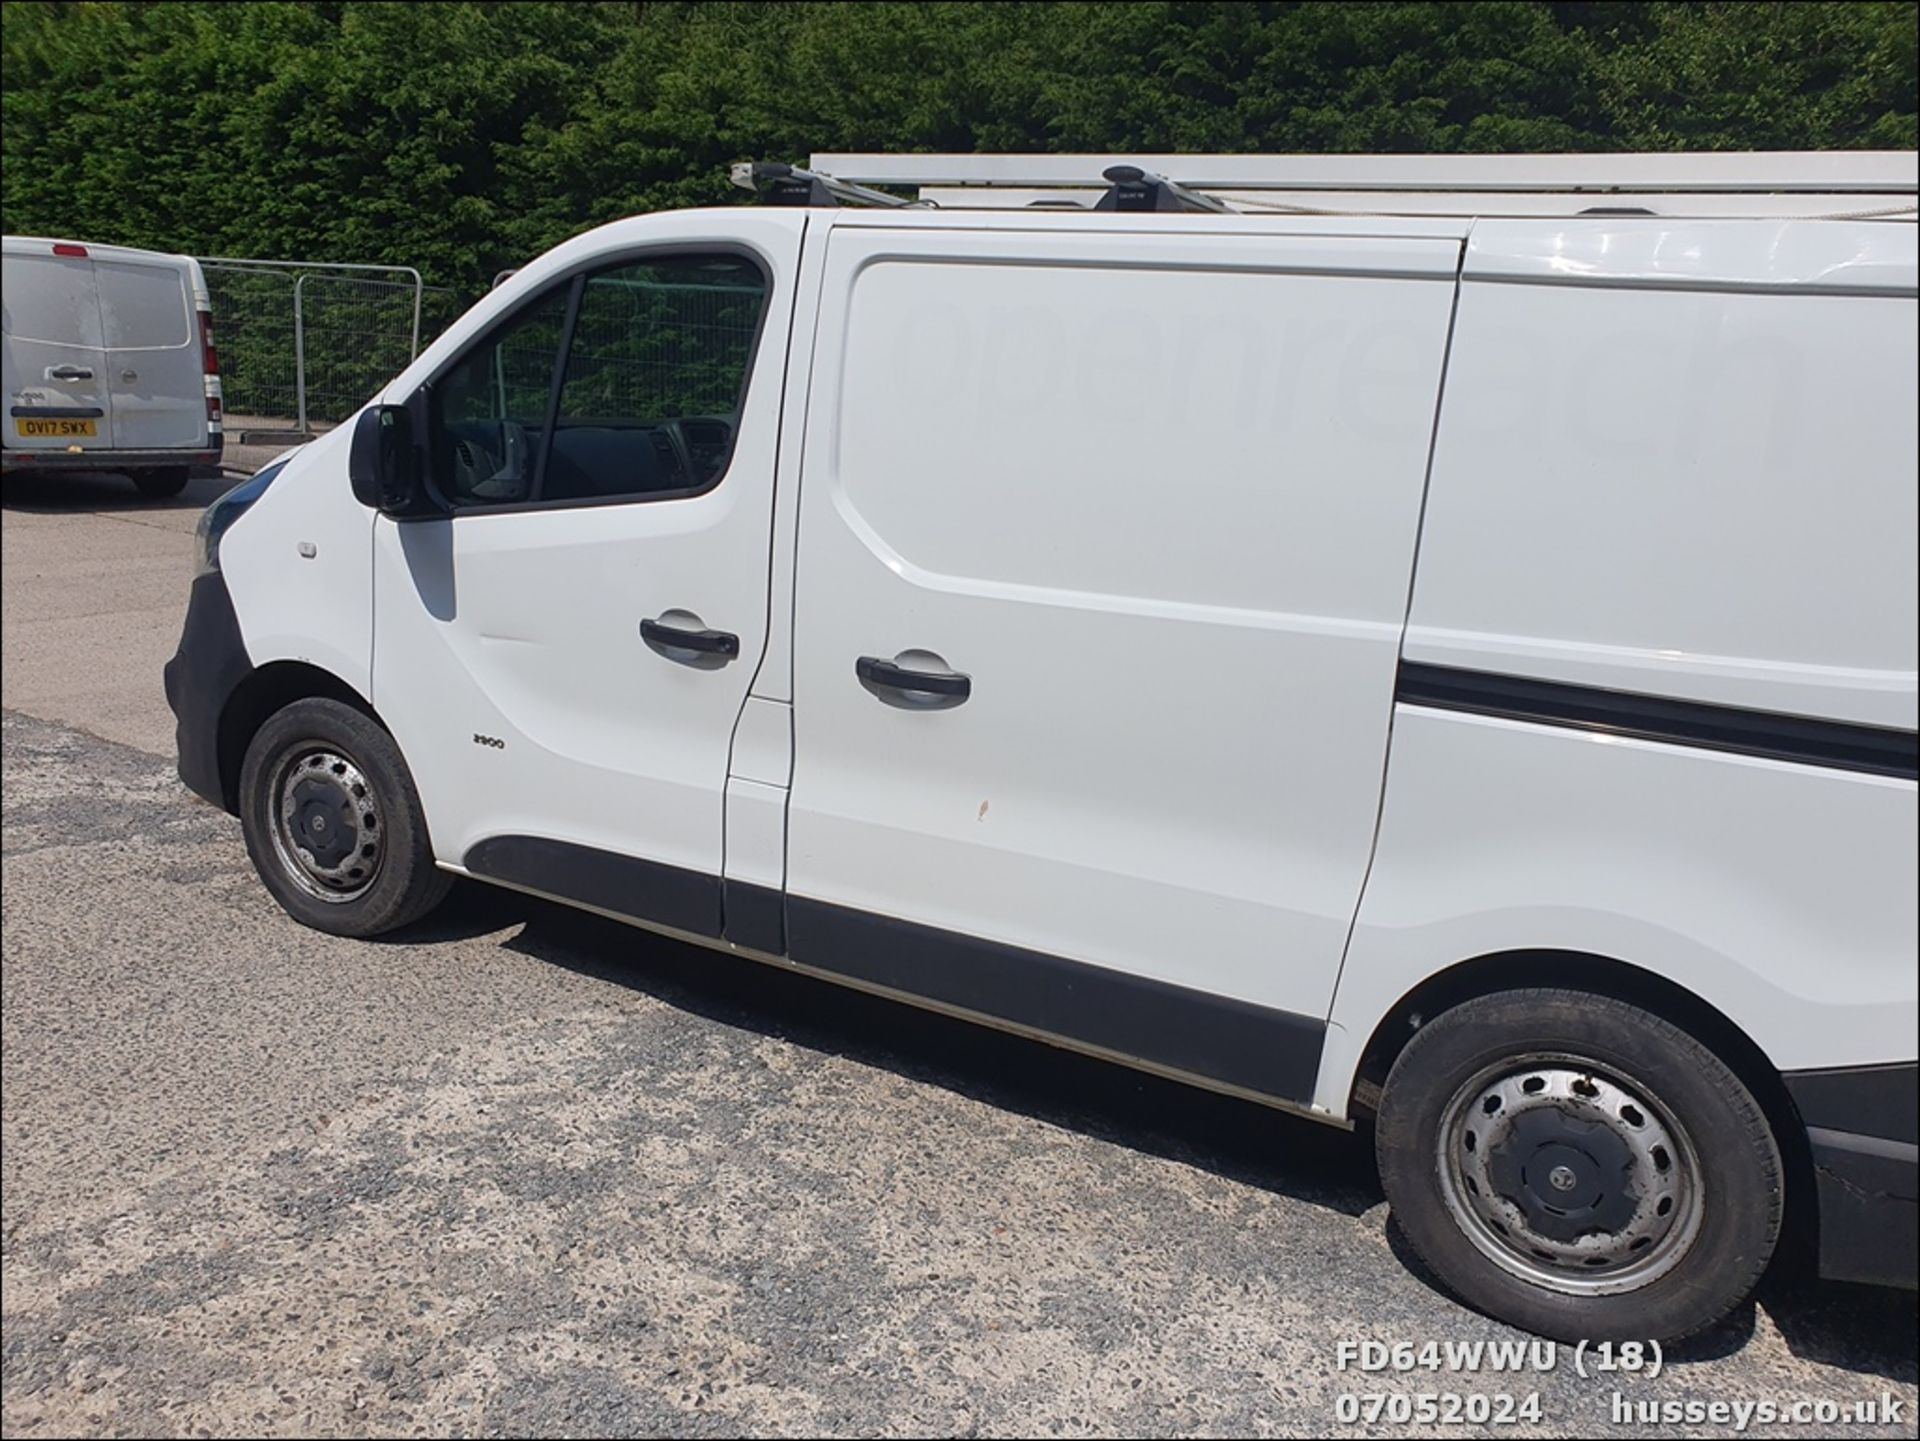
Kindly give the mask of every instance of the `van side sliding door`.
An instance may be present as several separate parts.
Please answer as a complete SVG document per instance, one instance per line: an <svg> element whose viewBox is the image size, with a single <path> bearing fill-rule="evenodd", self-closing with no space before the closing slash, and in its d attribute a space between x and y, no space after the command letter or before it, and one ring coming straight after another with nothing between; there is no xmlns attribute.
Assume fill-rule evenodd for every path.
<svg viewBox="0 0 1920 1441"><path fill-rule="evenodd" d="M1424 478L1460 254L1457 238L1102 231L1041 226L940 230L841 223L830 235L803 468L795 610L795 767L789 815L788 950L795 961L1212 1082L1304 1104L1312 1093L1330 999L1374 834Z"/></svg>

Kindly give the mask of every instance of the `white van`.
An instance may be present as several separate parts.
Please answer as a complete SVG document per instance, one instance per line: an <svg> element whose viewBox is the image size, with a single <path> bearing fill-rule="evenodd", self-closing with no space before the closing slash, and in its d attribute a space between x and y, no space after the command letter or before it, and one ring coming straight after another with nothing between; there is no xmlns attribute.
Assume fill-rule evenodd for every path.
<svg viewBox="0 0 1920 1441"><path fill-rule="evenodd" d="M6 473L84 470L124 471L144 496L161 499L181 493L194 466L217 466L222 452L221 394L208 293L201 267L192 257L68 241L9 236L0 241L4 304L4 387L8 415L0 440L0 466Z"/></svg>
<svg viewBox="0 0 1920 1441"><path fill-rule="evenodd" d="M1535 186L1455 193L1452 214L1329 214L1248 183L1244 213L1139 169L1020 208L924 208L781 166L747 174L793 204L658 214L612 223L560 245L486 296L358 416L210 507L183 640L166 676L185 782L237 816L266 887L302 923L353 937L406 925L466 875L1374 1134L1392 1216L1433 1270L1470 1304L1564 1338L1679 1337L1714 1322L1751 1292L1792 1219L1831 1277L1914 1285L1916 1224L1916 245L1913 156L1876 157L1906 191L1905 219L1711 218L1712 186L1666 213L1664 157L1594 157L1626 199ZM1899 209L1837 179L1812 199L1781 181L1780 211ZM902 156L942 177L967 162ZM1760 210L1751 182L1718 204Z"/></svg>

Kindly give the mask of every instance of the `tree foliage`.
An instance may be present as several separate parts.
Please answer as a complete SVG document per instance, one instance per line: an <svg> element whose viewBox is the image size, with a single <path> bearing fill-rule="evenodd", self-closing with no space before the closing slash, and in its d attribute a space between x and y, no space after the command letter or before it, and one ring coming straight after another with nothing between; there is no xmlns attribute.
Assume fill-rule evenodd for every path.
<svg viewBox="0 0 1920 1441"><path fill-rule="evenodd" d="M731 200L724 166L744 157L802 159L814 149L1288 152L1915 148L1917 13L1912 3L1141 3L496 3L11 3L0 8L5 228L196 252L408 264L466 291L590 224L647 209Z"/></svg>

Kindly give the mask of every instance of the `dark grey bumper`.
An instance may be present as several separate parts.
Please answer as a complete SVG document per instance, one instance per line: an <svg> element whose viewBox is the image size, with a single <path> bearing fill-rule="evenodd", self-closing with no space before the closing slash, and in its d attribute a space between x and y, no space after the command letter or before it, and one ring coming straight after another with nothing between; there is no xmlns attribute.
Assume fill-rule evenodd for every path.
<svg viewBox="0 0 1920 1441"><path fill-rule="evenodd" d="M223 577L217 571L195 578L178 652L164 669L164 687L169 705L175 715L179 775L189 789L223 809L233 810L237 801L222 770L219 729L228 701L252 669Z"/></svg>
<svg viewBox="0 0 1920 1441"><path fill-rule="evenodd" d="M117 472L160 467L218 465L224 450L223 436L214 435L206 446L184 449L138 450L97 449L74 452L59 450L40 450L28 451L8 449L0 451L0 468L8 472L34 472L59 470Z"/></svg>
<svg viewBox="0 0 1920 1441"><path fill-rule="evenodd" d="M1806 1125L1815 1175L1819 1213L1819 1267L1821 1275L1836 1280L1915 1288L1920 1262L1920 1122L1920 1066L1908 1064L1785 1073L1783 1079Z"/></svg>

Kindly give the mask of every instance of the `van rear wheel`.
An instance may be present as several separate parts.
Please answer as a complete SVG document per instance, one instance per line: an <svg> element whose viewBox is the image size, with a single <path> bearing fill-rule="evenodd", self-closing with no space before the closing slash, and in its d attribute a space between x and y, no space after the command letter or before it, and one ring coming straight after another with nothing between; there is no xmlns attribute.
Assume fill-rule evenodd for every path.
<svg viewBox="0 0 1920 1441"><path fill-rule="evenodd" d="M182 493L189 482L190 470L184 466L171 466L139 470L130 473L131 479L142 496L151 499L162 499L175 497Z"/></svg>
<svg viewBox="0 0 1920 1441"><path fill-rule="evenodd" d="M1444 1012L1419 1030L1395 1062L1382 1095L1376 1145L1383 1183L1397 1223L1426 1263L1463 1299L1491 1315L1545 1335L1571 1340L1674 1340L1712 1325L1747 1298L1773 1254L1781 1223L1783 1186L1781 1158L1762 1108L1731 1070L1696 1039L1651 1012L1605 996L1541 988L1480 997Z"/></svg>
<svg viewBox="0 0 1920 1441"><path fill-rule="evenodd" d="M418 796L399 749L385 730L363 712L330 698L300 700L271 715L255 735L243 760L239 791L241 819L249 854L263 882L288 913L310 927L341 936L370 937L405 926L430 912L450 889L451 876L437 869Z"/></svg>

